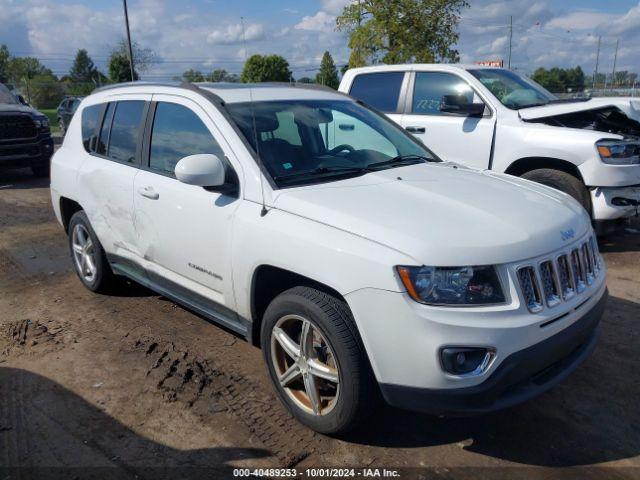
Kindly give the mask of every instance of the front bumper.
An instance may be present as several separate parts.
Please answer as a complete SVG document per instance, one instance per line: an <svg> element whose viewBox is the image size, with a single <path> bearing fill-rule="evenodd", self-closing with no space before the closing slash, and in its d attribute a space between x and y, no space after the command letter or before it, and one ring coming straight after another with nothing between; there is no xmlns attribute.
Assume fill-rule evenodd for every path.
<svg viewBox="0 0 640 480"><path fill-rule="evenodd" d="M551 337L530 347L512 354L505 358L492 375L480 384L472 387L449 389L426 389L387 384L379 384L386 402L396 407L439 415L451 415L484 413L509 407L538 396L564 379L580 365L591 353L595 347L599 333L598 325L602 315L607 298L606 291L598 301L575 322Z"/></svg>
<svg viewBox="0 0 640 480"><path fill-rule="evenodd" d="M599 221L615 220L635 216L640 210L640 185L624 187L597 187L591 190L591 196L594 220Z"/></svg>
<svg viewBox="0 0 640 480"><path fill-rule="evenodd" d="M0 169L8 169L34 167L45 165L49 162L54 150L53 140L50 135L43 135L37 139L26 141L22 141L18 140L14 141L0 142Z"/></svg>

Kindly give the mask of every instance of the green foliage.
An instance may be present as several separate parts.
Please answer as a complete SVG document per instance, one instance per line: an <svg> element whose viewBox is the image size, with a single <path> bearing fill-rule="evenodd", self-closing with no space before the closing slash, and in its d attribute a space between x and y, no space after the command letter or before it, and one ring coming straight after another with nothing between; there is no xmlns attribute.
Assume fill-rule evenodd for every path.
<svg viewBox="0 0 640 480"><path fill-rule="evenodd" d="M337 90L339 84L338 73L333 59L329 52L325 51L321 62L320 69L316 77L316 83L328 86L332 88Z"/></svg>
<svg viewBox="0 0 640 480"><path fill-rule="evenodd" d="M9 65L11 57L7 46L4 44L0 46L0 83L9 83Z"/></svg>
<svg viewBox="0 0 640 480"><path fill-rule="evenodd" d="M469 6L466 0L362 0L347 5L336 21L338 30L348 32L351 51L349 66L356 67L379 62L390 64L412 62L429 63L439 61L458 61L459 57L458 51L453 48L459 37L457 30L461 10Z"/></svg>
<svg viewBox="0 0 640 480"><path fill-rule="evenodd" d="M128 47L126 41L122 40L111 52L108 62L109 77L111 81L117 83L131 81L131 73L130 69ZM145 72L149 66L155 59L156 55L151 49L140 47L137 42L133 42L132 46L134 62L134 71L133 80L139 80L139 72Z"/></svg>
<svg viewBox="0 0 640 480"><path fill-rule="evenodd" d="M207 81L212 82L223 82L236 83L240 81L240 77L236 74L232 74L228 73L225 69L216 69L211 72L207 77Z"/></svg>
<svg viewBox="0 0 640 480"><path fill-rule="evenodd" d="M572 92L579 92L584 90L585 86L585 76L583 71L579 65L578 67L565 69L555 67L548 70L544 68L538 68L533 74L532 79L550 91L559 93Z"/></svg>
<svg viewBox="0 0 640 480"><path fill-rule="evenodd" d="M192 69L189 69L182 74L182 79L187 82L204 82L205 80L205 76L200 71Z"/></svg>
<svg viewBox="0 0 640 480"><path fill-rule="evenodd" d="M73 64L68 75L63 80L67 85L69 93L73 95L80 96L88 95L96 86L106 83L107 79L97 68L85 49L80 49L77 53Z"/></svg>
<svg viewBox="0 0 640 480"><path fill-rule="evenodd" d="M30 103L34 105L37 108L56 108L65 94L64 89L62 85L55 76L49 73L35 75L31 81L30 94Z"/></svg>
<svg viewBox="0 0 640 480"><path fill-rule="evenodd" d="M282 56L276 55L270 55L264 56L256 54L251 56L245 64L239 80L244 83L254 83L274 81L289 82L292 78L288 62Z"/></svg>

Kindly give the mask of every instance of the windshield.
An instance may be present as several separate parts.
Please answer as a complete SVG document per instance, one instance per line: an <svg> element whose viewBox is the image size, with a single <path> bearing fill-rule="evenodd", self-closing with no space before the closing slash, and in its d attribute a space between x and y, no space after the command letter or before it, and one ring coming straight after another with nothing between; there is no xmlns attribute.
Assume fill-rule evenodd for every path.
<svg viewBox="0 0 640 480"><path fill-rule="evenodd" d="M0 104L18 104L17 100L4 85L0 84Z"/></svg>
<svg viewBox="0 0 640 480"><path fill-rule="evenodd" d="M493 95L499 99L502 104L511 109L517 109L535 106L545 105L558 100L554 95L536 83L520 75L505 69L473 69L468 72L478 79Z"/></svg>
<svg viewBox="0 0 640 480"><path fill-rule="evenodd" d="M249 143L258 154L266 169L279 187L330 181L409 164L430 161L440 161L428 149L386 118L354 102L346 100L290 100L286 101L265 101L250 103L227 104L227 109Z"/></svg>

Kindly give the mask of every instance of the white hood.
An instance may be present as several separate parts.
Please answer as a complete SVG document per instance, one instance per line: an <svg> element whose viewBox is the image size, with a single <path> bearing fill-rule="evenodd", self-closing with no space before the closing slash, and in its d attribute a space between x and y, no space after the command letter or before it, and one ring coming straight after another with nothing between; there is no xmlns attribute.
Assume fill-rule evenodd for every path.
<svg viewBox="0 0 640 480"><path fill-rule="evenodd" d="M566 114L591 110L612 106L620 109L629 117L640 122L640 99L631 97L600 97L587 100L567 103L559 103L521 109L517 112L523 120L532 120Z"/></svg>
<svg viewBox="0 0 640 480"><path fill-rule="evenodd" d="M354 234L385 245L412 257L419 263L438 266L497 264L518 261L551 252L564 246L561 231L573 230L576 239L590 229L589 217L580 205L567 195L543 186L518 178L486 171L482 172L461 167L455 168L450 164L420 164L372 173L356 178L319 185L280 190L274 202L274 207Z"/></svg>

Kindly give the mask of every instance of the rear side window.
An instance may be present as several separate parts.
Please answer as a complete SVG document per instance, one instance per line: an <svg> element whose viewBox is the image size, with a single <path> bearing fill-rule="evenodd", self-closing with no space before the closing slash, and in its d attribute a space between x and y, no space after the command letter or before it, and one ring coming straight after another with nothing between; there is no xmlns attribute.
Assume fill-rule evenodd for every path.
<svg viewBox="0 0 640 480"><path fill-rule="evenodd" d="M142 122L145 104L145 101L121 101L116 104L110 135L108 147L107 156L117 161L128 163L135 163L138 140Z"/></svg>
<svg viewBox="0 0 640 480"><path fill-rule="evenodd" d="M383 72L379 73L363 74L356 76L350 90L350 95L383 112L390 113L398 112L398 103L400 95L401 86L404 78L405 72Z"/></svg>
<svg viewBox="0 0 640 480"><path fill-rule="evenodd" d="M113 116L115 105L114 103L109 103L107 106L102 124L100 130L98 144L96 149L96 153L107 156L107 151L111 126L113 120Z"/></svg>
<svg viewBox="0 0 640 480"><path fill-rule="evenodd" d="M82 139L85 150L88 152L95 150L96 146L98 123L100 118L100 114L102 109L102 105L92 105L83 109L82 114L81 131L82 129Z"/></svg>
<svg viewBox="0 0 640 480"><path fill-rule="evenodd" d="M191 110L181 105L163 102L159 102L156 107L151 138L151 143L149 165L150 169L174 176L175 167L179 160L189 155L202 154L216 154L220 159L224 159L224 154L206 126L198 116Z"/></svg>

